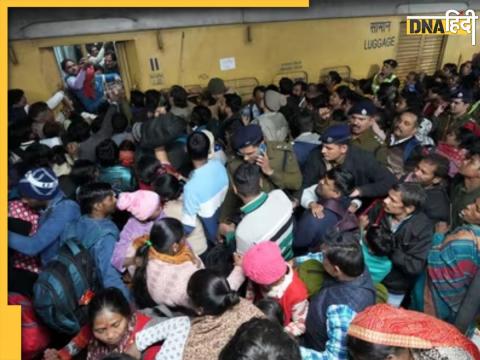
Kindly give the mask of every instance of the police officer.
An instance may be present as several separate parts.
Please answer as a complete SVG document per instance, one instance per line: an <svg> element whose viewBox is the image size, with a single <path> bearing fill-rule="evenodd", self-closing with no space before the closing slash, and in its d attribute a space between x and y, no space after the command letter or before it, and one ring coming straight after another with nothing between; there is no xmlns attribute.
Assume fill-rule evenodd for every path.
<svg viewBox="0 0 480 360"><path fill-rule="evenodd" d="M380 88L380 85L383 83L391 84L398 88L400 86L400 82L394 72L398 65L397 61L393 59L384 60L383 65L381 71L374 76L372 80L372 84L371 86L373 94L376 94Z"/></svg>
<svg viewBox="0 0 480 360"><path fill-rule="evenodd" d="M445 107L440 106L435 112L432 118L434 135L437 141L444 140L448 133L461 127L473 118L468 111L473 101L473 95L471 90L467 89L460 89L452 95L448 113L444 111Z"/></svg>
<svg viewBox="0 0 480 360"><path fill-rule="evenodd" d="M355 180L355 188L349 197L372 198L385 196L389 190L397 181L394 175L384 166L378 163L372 153L356 147L350 144L351 138L351 132L349 126L345 124L330 126L322 135L321 140L323 144L321 151L314 150L310 154L304 168L303 179L303 189L318 182L320 178L324 177L326 172L333 167L338 167L351 173Z"/></svg>
<svg viewBox="0 0 480 360"><path fill-rule="evenodd" d="M261 168L262 174L262 191L267 192L277 188L282 189L291 194L300 189L302 182L302 175L296 158L293 149L292 144L285 142L264 141L264 137L260 126L256 125L248 125L237 129L233 135L232 140L232 146L237 153L227 161L227 169L231 180L234 172L242 162L256 163ZM220 218L220 222L235 221L235 215L240 208L241 202L230 187L223 205Z"/></svg>
<svg viewBox="0 0 480 360"><path fill-rule="evenodd" d="M376 108L372 101L368 100L363 100L353 105L349 112L349 122L352 135L351 144L369 152L373 153L378 162L386 166L386 160L387 148L382 140L373 130L373 126L375 122L374 116L376 113Z"/></svg>

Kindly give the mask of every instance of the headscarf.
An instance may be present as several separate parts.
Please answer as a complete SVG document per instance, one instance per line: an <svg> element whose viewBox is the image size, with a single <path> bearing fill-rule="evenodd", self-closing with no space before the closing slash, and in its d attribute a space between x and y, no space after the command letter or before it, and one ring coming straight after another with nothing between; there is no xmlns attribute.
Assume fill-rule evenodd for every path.
<svg viewBox="0 0 480 360"><path fill-rule="evenodd" d="M461 348L470 354L473 359L480 359L480 353L477 347L468 339L457 330L454 326L426 314L394 307L386 304L378 304L367 308L361 312L353 319L348 331L348 335L373 344L413 349L456 348Z"/></svg>

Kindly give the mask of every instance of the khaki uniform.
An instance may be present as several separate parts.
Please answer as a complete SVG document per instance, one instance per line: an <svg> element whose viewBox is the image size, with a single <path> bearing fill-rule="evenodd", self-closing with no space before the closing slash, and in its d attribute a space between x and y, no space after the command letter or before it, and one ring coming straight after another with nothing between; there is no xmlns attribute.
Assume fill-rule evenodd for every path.
<svg viewBox="0 0 480 360"><path fill-rule="evenodd" d="M377 161L383 165L387 165L387 146L377 134L370 128L369 129L356 138L351 140L351 144L364 150L373 153Z"/></svg>
<svg viewBox="0 0 480 360"><path fill-rule="evenodd" d="M302 175L291 143L281 142L266 142L267 148L267 153L271 167L275 172L269 177L262 173L262 186L261 190L267 193L275 189L282 189L292 193L301 189L302 181ZM233 193L233 175L236 170L244 161L237 156L231 156L227 163L227 168L230 179L230 186L221 210L220 221L224 222L228 219L233 219L233 217L238 211L242 205L240 198Z"/></svg>

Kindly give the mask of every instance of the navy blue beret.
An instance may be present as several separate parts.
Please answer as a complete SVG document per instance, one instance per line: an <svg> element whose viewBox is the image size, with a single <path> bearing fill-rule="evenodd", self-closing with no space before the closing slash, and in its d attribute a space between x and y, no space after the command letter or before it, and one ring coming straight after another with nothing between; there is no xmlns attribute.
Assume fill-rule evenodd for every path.
<svg viewBox="0 0 480 360"><path fill-rule="evenodd" d="M232 144L234 149L237 150L250 145L256 145L260 143L263 139L263 134L260 126L252 124L253 125L243 126L239 127L234 133L232 139Z"/></svg>
<svg viewBox="0 0 480 360"><path fill-rule="evenodd" d="M471 90L467 89L460 89L453 94L452 93L451 99L459 99L466 103L471 103L473 100L473 94Z"/></svg>
<svg viewBox="0 0 480 360"><path fill-rule="evenodd" d="M349 111L350 116L351 115L356 114L364 116L372 116L376 114L377 110L375 106L372 101L368 100L363 100L354 104Z"/></svg>
<svg viewBox="0 0 480 360"><path fill-rule="evenodd" d="M325 144L348 144L351 137L351 133L350 128L347 124L340 124L331 126L325 130L321 137L322 143Z"/></svg>

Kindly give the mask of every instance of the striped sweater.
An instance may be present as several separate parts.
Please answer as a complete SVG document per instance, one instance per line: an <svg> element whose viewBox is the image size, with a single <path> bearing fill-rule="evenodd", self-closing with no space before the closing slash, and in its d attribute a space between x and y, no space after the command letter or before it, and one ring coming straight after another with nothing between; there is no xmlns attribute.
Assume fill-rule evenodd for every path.
<svg viewBox="0 0 480 360"><path fill-rule="evenodd" d="M293 257L292 245L293 237L293 208L292 203L282 190L274 190L267 194L263 192L254 199L242 207L241 210L244 216L238 225L235 232L236 246L238 252L243 254L253 245L266 241L275 241L279 246L282 251L283 256L287 261Z"/></svg>
<svg viewBox="0 0 480 360"><path fill-rule="evenodd" d="M434 239L434 247L430 252L428 258L428 275L433 303L435 308L433 311L426 306L425 312L432 313L437 317L448 322L453 323L462 302L474 277L480 266L480 227L476 225L469 225L460 227L446 236L436 233Z"/></svg>

